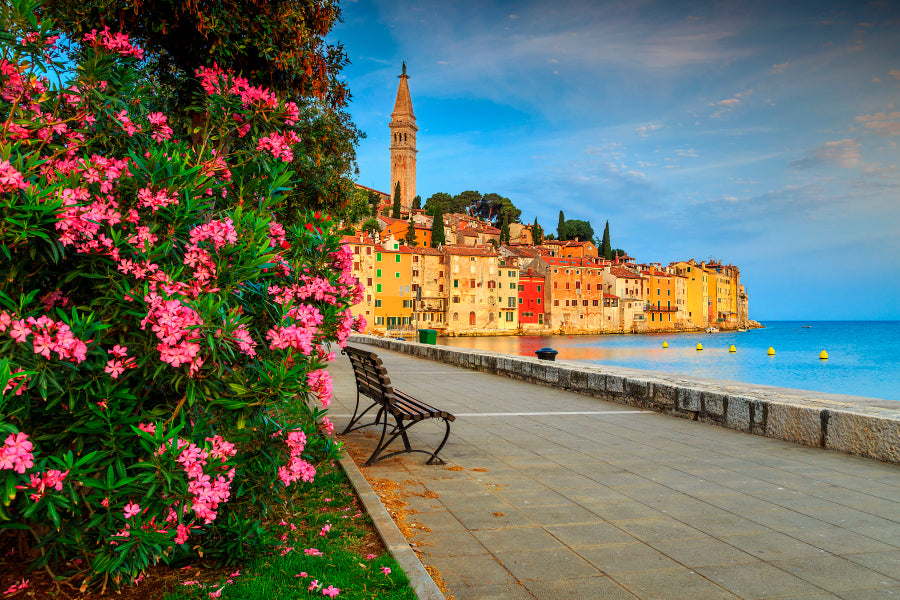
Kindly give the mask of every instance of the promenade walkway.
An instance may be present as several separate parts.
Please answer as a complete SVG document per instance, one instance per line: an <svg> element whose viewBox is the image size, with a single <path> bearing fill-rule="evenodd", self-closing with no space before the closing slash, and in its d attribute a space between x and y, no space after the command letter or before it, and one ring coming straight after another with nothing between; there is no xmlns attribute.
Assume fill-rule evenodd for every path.
<svg viewBox="0 0 900 600"><path fill-rule="evenodd" d="M363 469L368 476L396 481L409 495L410 520L426 527L411 540L423 563L439 570L455 599L675 599L794 598L807 600L900 598L900 467L626 407L554 389L454 367L372 347L380 355L397 387L457 415L443 453L447 466L428 467L425 454L407 454ZM335 401L330 412L339 429L347 420L355 404L355 386L348 359L341 355L332 367ZM411 430L414 443L435 446L443 431L439 424L423 423ZM359 432L347 436L354 445L373 447L372 437Z"/></svg>

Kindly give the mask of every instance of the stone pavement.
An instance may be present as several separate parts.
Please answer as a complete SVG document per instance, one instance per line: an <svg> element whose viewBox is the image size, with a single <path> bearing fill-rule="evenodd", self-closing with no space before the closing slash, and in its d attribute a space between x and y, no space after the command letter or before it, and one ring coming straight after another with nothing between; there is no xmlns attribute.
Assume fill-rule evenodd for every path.
<svg viewBox="0 0 900 600"><path fill-rule="evenodd" d="M442 455L448 466L426 466L424 453L407 454L363 469L367 475L403 483L413 515L407 518L425 527L412 541L423 562L439 570L455 599L667 599L802 598L806 600L900 598L900 467L622 406L559 390L459 368L372 347L380 355L396 387L457 415ZM333 366L335 401L330 411L339 431L351 414L357 393L348 360L341 355ZM444 429L440 423L421 423L410 434L415 447L436 446ZM348 436L355 445L375 446L370 436L357 432Z"/></svg>

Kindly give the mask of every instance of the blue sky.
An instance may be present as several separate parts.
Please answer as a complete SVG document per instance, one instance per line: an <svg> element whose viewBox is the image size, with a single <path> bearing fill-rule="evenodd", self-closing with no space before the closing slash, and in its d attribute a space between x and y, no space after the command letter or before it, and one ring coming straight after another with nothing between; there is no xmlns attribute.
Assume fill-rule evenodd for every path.
<svg viewBox="0 0 900 600"><path fill-rule="evenodd" d="M750 297L750 315L757 319L900 319L900 18L900 2L687 2L630 0L626 2L344 1L343 20L329 37L344 44L352 64L343 71L354 97L349 112L367 136L358 149L359 184L389 190L389 124L402 60L406 60L418 126L417 191L424 199L437 192L457 193L469 189L509 196L529 224L536 217L546 230L555 231L560 209L568 219L589 219L598 236L609 219L612 242L643 262L715 258L738 265Z"/></svg>

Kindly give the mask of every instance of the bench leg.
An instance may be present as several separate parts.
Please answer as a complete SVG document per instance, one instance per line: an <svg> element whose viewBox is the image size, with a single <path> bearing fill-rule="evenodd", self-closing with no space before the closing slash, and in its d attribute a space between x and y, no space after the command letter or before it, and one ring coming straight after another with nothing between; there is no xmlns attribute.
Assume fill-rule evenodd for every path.
<svg viewBox="0 0 900 600"><path fill-rule="evenodd" d="M432 465L436 464L443 465L447 463L445 461L438 457L438 454L441 450L447 441L449 436L450 430L450 420L444 419L446 429L445 434L440 444L434 452L427 462L427 464Z"/></svg>
<svg viewBox="0 0 900 600"><path fill-rule="evenodd" d="M408 449L408 440L406 440L406 435L405 430L400 422L394 429L393 435L385 442L387 434L388 422L387 413L382 408L376 418L376 425L383 414L384 422L382 428L382 433L378 443L372 454L363 466L370 466L379 460L379 456L398 435L402 433Z"/></svg>

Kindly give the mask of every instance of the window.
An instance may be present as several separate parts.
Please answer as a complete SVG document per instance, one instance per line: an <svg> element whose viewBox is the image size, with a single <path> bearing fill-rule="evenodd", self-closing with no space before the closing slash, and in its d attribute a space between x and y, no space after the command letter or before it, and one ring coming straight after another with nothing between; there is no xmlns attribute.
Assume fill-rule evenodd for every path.
<svg viewBox="0 0 900 600"><path fill-rule="evenodd" d="M366 249L366 253L367 255L371 255L372 251L372 248L368 247Z"/></svg>
<svg viewBox="0 0 900 600"><path fill-rule="evenodd" d="M376 284L376 293L378 293L382 292L382 284Z"/></svg>
<svg viewBox="0 0 900 600"><path fill-rule="evenodd" d="M401 258L400 254L396 254L395 257L395 262L397 263L401 262Z"/></svg>
<svg viewBox="0 0 900 600"><path fill-rule="evenodd" d="M559 306L559 300L557 299L555 300L554 301L554 306Z"/></svg>
<svg viewBox="0 0 900 600"><path fill-rule="evenodd" d="M596 307L598 306L598 301L599 300L595 299L593 301L593 306Z"/></svg>
<svg viewBox="0 0 900 600"><path fill-rule="evenodd" d="M459 281L458 279L454 279L453 282L453 286L454 288L458 288L459 286Z"/></svg>
<svg viewBox="0 0 900 600"><path fill-rule="evenodd" d="M412 308L412 300L403 300L403 308Z"/></svg>
<svg viewBox="0 0 900 600"><path fill-rule="evenodd" d="M515 282L511 282L509 285L509 288L516 291L517 287L521 290L523 290L523 286L517 286Z"/></svg>
<svg viewBox="0 0 900 600"><path fill-rule="evenodd" d="M371 287L373 284L372 278L367 278L367 287Z"/></svg>
<svg viewBox="0 0 900 600"><path fill-rule="evenodd" d="M375 324L378 325L383 325L384 323L384 317L380 316L376 316L375 319Z"/></svg>
<svg viewBox="0 0 900 600"><path fill-rule="evenodd" d="M588 306L588 299L587 301L586 299L582 301L582 305L584 306Z"/></svg>
<svg viewBox="0 0 900 600"><path fill-rule="evenodd" d="M516 271L508 271L508 276L514 278L515 278L516 274Z"/></svg>
<svg viewBox="0 0 900 600"><path fill-rule="evenodd" d="M419 287L419 285L415 283L413 283L411 288L414 293Z"/></svg>
<svg viewBox="0 0 900 600"><path fill-rule="evenodd" d="M378 252L377 254L376 252L376 261L381 261L382 259L382 253Z"/></svg>
<svg viewBox="0 0 900 600"><path fill-rule="evenodd" d="M417 269L413 269L415 270L412 270L412 276L417 277L419 276L419 272Z"/></svg>
<svg viewBox="0 0 900 600"><path fill-rule="evenodd" d="M520 306L522 303L523 305L524 299L522 298L518 298Z"/></svg>
<svg viewBox="0 0 900 600"><path fill-rule="evenodd" d="M469 282L469 287L474 289L475 287L475 279L470 279Z"/></svg>
<svg viewBox="0 0 900 600"><path fill-rule="evenodd" d="M512 322L514 319L514 313L512 312L507 312L506 315L506 321L508 322Z"/></svg>
<svg viewBox="0 0 900 600"><path fill-rule="evenodd" d="M518 285L518 291L524 291L524 285L520 285L522 284Z"/></svg>
<svg viewBox="0 0 900 600"><path fill-rule="evenodd" d="M570 284L571 283L567 282L565 284L565 289L568 290L570 289Z"/></svg>
<svg viewBox="0 0 900 600"><path fill-rule="evenodd" d="M581 287L581 283L580 281L576 281L575 284L575 289L580 289Z"/></svg>
<svg viewBox="0 0 900 600"><path fill-rule="evenodd" d="M460 301L460 296L453 296L453 300L452 298L453 303L459 303Z"/></svg>
<svg viewBox="0 0 900 600"><path fill-rule="evenodd" d="M395 272L395 278L400 278L400 274L399 272Z"/></svg>
<svg viewBox="0 0 900 600"><path fill-rule="evenodd" d="M360 248L358 246L354 246L354 254L360 254Z"/></svg>
<svg viewBox="0 0 900 600"><path fill-rule="evenodd" d="M402 317L402 325L409 325L410 323L410 317Z"/></svg>
<svg viewBox="0 0 900 600"><path fill-rule="evenodd" d="M378 307L382 307L382 300L380 299L376 299L375 302L375 307L378 308Z"/></svg>
<svg viewBox="0 0 900 600"><path fill-rule="evenodd" d="M413 262L419 262L419 256L417 255L413 255Z"/></svg>
<svg viewBox="0 0 900 600"><path fill-rule="evenodd" d="M382 275L382 270L380 269L376 269L376 277L379 277L379 279Z"/></svg>
<svg viewBox="0 0 900 600"><path fill-rule="evenodd" d="M476 313L472 310L469 314L469 325L473 327L476 323Z"/></svg>
<svg viewBox="0 0 900 600"><path fill-rule="evenodd" d="M537 285L537 292L541 292L541 285Z"/></svg>
<svg viewBox="0 0 900 600"><path fill-rule="evenodd" d="M537 300L537 304L539 305L541 304L541 300L539 297Z"/></svg>
<svg viewBox="0 0 900 600"><path fill-rule="evenodd" d="M457 322L459 320L459 316L458 312L454 312L452 316L452 320L455 322Z"/></svg>
<svg viewBox="0 0 900 600"><path fill-rule="evenodd" d="M443 293L444 289L444 288L443 284L439 284L439 293Z"/></svg>
<svg viewBox="0 0 900 600"><path fill-rule="evenodd" d="M553 285L554 289L558 289L558 282L554 282Z"/></svg>

